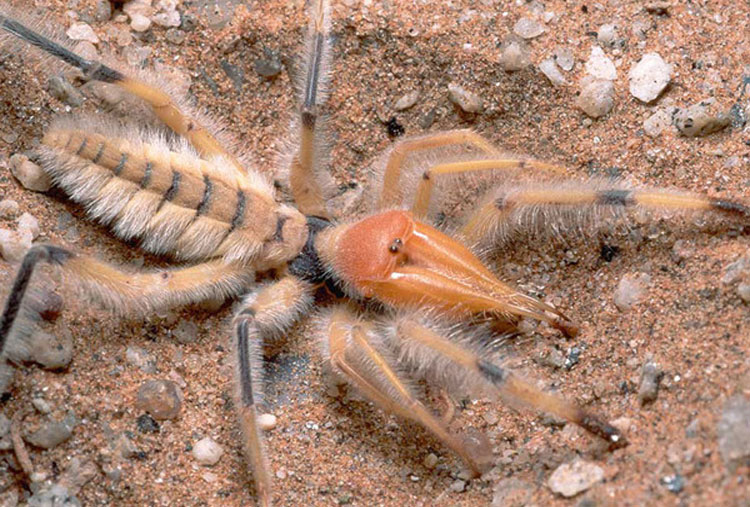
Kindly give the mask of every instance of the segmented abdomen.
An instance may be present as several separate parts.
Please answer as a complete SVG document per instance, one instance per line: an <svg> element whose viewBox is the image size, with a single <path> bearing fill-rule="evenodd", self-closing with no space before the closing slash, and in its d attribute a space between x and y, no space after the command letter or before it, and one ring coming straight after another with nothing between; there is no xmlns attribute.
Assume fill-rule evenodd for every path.
<svg viewBox="0 0 750 507"><path fill-rule="evenodd" d="M40 150L40 158L45 169L73 200L82 204L93 218L111 226L117 235L126 240L139 239L144 249L157 254L166 254L183 260L199 260L224 256L227 260L249 262L269 248L269 243L279 242L279 231L287 219L267 186L219 166L220 160L204 161L189 150L173 151L163 142L132 142L120 137L110 137L78 129L54 127L44 136Z"/></svg>

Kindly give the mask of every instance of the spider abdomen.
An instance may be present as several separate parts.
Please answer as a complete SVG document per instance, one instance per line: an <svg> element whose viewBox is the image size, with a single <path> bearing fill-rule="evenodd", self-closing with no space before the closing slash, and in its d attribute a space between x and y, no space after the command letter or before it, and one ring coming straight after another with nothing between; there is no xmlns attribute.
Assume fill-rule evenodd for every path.
<svg viewBox="0 0 750 507"><path fill-rule="evenodd" d="M249 262L259 257L293 257L304 242L304 238L287 238L294 244L279 250L284 225L292 213L274 200L272 191L254 178L227 171L220 167L221 160L203 160L189 150L182 150L159 139L153 142L132 142L121 136L112 137L82 129L63 125L52 127L45 136L39 151L43 167L73 200L82 204L93 218L112 227L116 234L125 240L138 239L145 250L186 260L200 260L222 256L231 261Z"/></svg>

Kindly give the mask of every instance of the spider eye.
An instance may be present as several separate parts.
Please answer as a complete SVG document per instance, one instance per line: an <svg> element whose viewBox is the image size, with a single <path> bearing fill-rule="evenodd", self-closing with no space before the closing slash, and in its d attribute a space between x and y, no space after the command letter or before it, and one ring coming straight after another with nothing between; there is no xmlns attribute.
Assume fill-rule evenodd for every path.
<svg viewBox="0 0 750 507"><path fill-rule="evenodd" d="M395 238L389 247L389 251L392 253L398 253L403 245L403 241L399 238Z"/></svg>

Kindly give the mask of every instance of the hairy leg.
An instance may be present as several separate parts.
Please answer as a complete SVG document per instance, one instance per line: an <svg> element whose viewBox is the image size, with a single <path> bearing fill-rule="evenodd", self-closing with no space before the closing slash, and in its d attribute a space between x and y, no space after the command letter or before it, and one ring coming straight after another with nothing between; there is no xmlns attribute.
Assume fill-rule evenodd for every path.
<svg viewBox="0 0 750 507"><path fill-rule="evenodd" d="M261 288L247 296L234 319L235 369L235 377L238 417L243 436L245 451L252 474L261 505L270 505L272 497L271 471L265 453L262 437L259 430L257 405L262 397L262 356L261 351L263 342L287 330L302 314L308 310L311 303L310 288L308 284L288 275L278 282Z"/></svg>

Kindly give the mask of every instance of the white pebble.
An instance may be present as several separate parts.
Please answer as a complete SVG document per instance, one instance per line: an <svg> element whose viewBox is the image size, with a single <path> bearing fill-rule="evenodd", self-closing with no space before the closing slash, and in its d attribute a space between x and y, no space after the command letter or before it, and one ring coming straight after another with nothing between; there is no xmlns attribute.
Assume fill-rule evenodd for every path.
<svg viewBox="0 0 750 507"><path fill-rule="evenodd" d="M19 211L19 207L18 203L14 200L9 199L0 200L0 218L13 218L18 215Z"/></svg>
<svg viewBox="0 0 750 507"><path fill-rule="evenodd" d="M40 233L40 229L38 221L34 216L27 212L25 212L19 217L18 222L18 230L20 231L25 230L29 231L32 237L32 240L36 239Z"/></svg>
<svg viewBox="0 0 750 507"><path fill-rule="evenodd" d="M648 53L642 57L640 61L632 67L629 73L630 86L629 87L631 94L640 100L646 103L653 101L660 95L670 82L672 70L672 66L666 63L658 53Z"/></svg>
<svg viewBox="0 0 750 507"><path fill-rule="evenodd" d="M11 172L21 183L26 188L34 191L43 192L49 190L52 184L49 175L39 166L28 159L25 155L19 154L15 154L9 159Z"/></svg>
<svg viewBox="0 0 750 507"><path fill-rule="evenodd" d="M538 36L545 32L544 26L534 20L527 18L520 18L514 26L513 31L515 34L525 39L530 39Z"/></svg>
<svg viewBox="0 0 750 507"><path fill-rule="evenodd" d="M567 84L567 82L562 74L559 69L553 58L547 58L539 64L539 68L542 73L548 78L553 85L558 86L562 86Z"/></svg>
<svg viewBox="0 0 750 507"><path fill-rule="evenodd" d="M574 55L571 49L566 47L560 47L555 50L554 55L556 62L563 70L568 71L572 70L575 64Z"/></svg>
<svg viewBox="0 0 750 507"><path fill-rule="evenodd" d="M644 121L643 127L646 134L651 137L657 137L663 130L671 125L672 121L670 112L666 109L660 109Z"/></svg>
<svg viewBox="0 0 750 507"><path fill-rule="evenodd" d="M605 55L602 49L598 46L594 46L591 51L591 55L585 65L586 73L594 78L611 81L616 79L617 73L615 66L611 59Z"/></svg>
<svg viewBox="0 0 750 507"><path fill-rule="evenodd" d="M20 262L27 251L31 248L32 242L32 236L30 232L25 230L15 231L4 229L0 229L0 256L7 261L13 263Z"/></svg>
<svg viewBox="0 0 750 507"><path fill-rule="evenodd" d="M580 94L576 101L576 105L588 115L593 118L598 118L605 115L610 112L614 104L614 87L611 80L593 79L589 77L585 77L582 81Z"/></svg>
<svg viewBox="0 0 750 507"><path fill-rule="evenodd" d="M651 281L651 277L647 274L643 273L636 273L634 274L626 274L620 281L614 295L614 303L620 311L628 311L645 296L648 287Z"/></svg>
<svg viewBox="0 0 750 507"><path fill-rule="evenodd" d="M137 13L136 13L131 16L131 20L130 25L133 30L137 32L144 32L150 28L151 24L151 19L147 17Z"/></svg>
<svg viewBox="0 0 750 507"><path fill-rule="evenodd" d="M273 429L277 423L277 419L275 415L268 413L264 413L266 414L261 414L258 418L258 424L261 429L267 431Z"/></svg>
<svg viewBox="0 0 750 507"><path fill-rule="evenodd" d="M611 24L605 24L601 25L597 32L597 41L601 44L607 46L612 46L615 42L617 34L615 25Z"/></svg>
<svg viewBox="0 0 750 507"><path fill-rule="evenodd" d="M100 40L91 27L91 26L83 22L74 23L67 31L66 34L70 39L78 41L87 41L93 44L97 44Z"/></svg>
<svg viewBox="0 0 750 507"><path fill-rule="evenodd" d="M604 479L604 472L601 467L593 463L587 462L578 458L571 463L566 463L561 465L553 472L548 481L548 486L552 491L565 497L571 497L590 488L590 487Z"/></svg>
<svg viewBox="0 0 750 507"><path fill-rule="evenodd" d="M448 84L449 99L462 110L467 113L475 114L481 112L483 108L483 104L482 100L478 95L467 90L458 84L452 83Z"/></svg>
<svg viewBox="0 0 750 507"><path fill-rule="evenodd" d="M205 466L213 466L219 461L224 451L221 446L209 437L205 437L194 445L192 453L198 463Z"/></svg>
<svg viewBox="0 0 750 507"><path fill-rule="evenodd" d="M519 38L513 37L504 41L498 61L503 70L510 72L521 70L527 67L531 64L530 51L526 42Z"/></svg>

